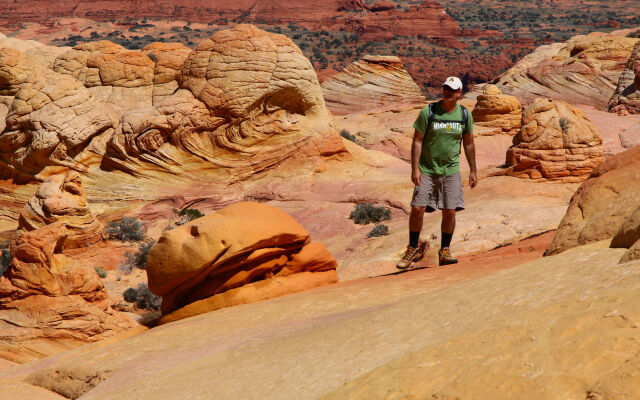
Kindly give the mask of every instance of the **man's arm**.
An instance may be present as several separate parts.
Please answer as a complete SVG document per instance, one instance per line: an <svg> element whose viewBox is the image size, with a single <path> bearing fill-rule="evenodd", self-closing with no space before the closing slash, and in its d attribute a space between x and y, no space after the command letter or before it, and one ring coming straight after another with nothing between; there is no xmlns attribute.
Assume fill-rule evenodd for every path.
<svg viewBox="0 0 640 400"><path fill-rule="evenodd" d="M473 138L473 133L463 134L463 142L465 153L466 158L468 162L470 168L469 183L471 188L474 188L477 184L478 180L477 175L474 139Z"/></svg>
<svg viewBox="0 0 640 400"><path fill-rule="evenodd" d="M412 180L415 185L418 186L422 183L422 174L419 167L419 162L421 154L422 148L422 143L425 135L417 130L414 130L414 135L412 143L411 156L412 176Z"/></svg>

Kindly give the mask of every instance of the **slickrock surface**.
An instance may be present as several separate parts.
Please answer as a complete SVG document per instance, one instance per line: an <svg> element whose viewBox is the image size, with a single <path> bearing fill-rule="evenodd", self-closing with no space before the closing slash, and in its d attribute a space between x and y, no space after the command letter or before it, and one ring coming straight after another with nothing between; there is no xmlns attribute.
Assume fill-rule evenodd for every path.
<svg viewBox="0 0 640 400"><path fill-rule="evenodd" d="M619 135L620 144L624 148L631 148L640 145L640 123L636 123L636 124L623 130Z"/></svg>
<svg viewBox="0 0 640 400"><path fill-rule="evenodd" d="M86 399L129 399L134 392L139 398L169 399L180 398L311 399L320 398L431 398L471 400L499 399L537 399L635 398L640 396L637 369L640 346L640 301L636 294L640 287L640 261L616 264L624 250L608 248L608 242L579 247L556 256L539 259L506 270L484 269L477 264L436 268L330 286L267 301L224 309L156 327L142 334L99 348L81 348L13 369L3 375L3 380L17 380Z"/></svg>
<svg viewBox="0 0 640 400"><path fill-rule="evenodd" d="M522 112L522 106L519 100L513 96L505 95L494 85L489 84L484 87L482 93L477 98L476 104L472 112L474 123L487 128L499 128L496 130L488 130L487 134L503 133L513 135L517 133L521 126Z"/></svg>
<svg viewBox="0 0 640 400"><path fill-rule="evenodd" d="M68 232L60 221L20 235L11 244L12 264L0 279L0 357L17 362L26 362L89 342L100 340L134 326L133 322L111 309L108 296L101 279L93 268L78 266L75 261L60 254Z"/></svg>
<svg viewBox="0 0 640 400"><path fill-rule="evenodd" d="M400 59L394 56L377 56L367 55L362 59L351 64L342 71L322 83L322 87L327 108L335 115L343 115L366 111L382 111L390 109L398 109L413 105L423 105L426 101L420 89L405 69Z"/></svg>
<svg viewBox="0 0 640 400"><path fill-rule="evenodd" d="M573 247L592 242L611 238L618 232L622 225L640 205L640 147L635 147L608 159L595 169L589 179L581 185L573 197L568 209L559 226L558 231L548 251L549 254L557 254Z"/></svg>
<svg viewBox="0 0 640 400"><path fill-rule="evenodd" d="M603 160L603 154L602 137L595 127L580 110L563 101L539 98L525 109L522 120L523 125L521 131L514 138L514 145L508 150L506 158L507 174L523 178L559 180L566 182L578 182L586 179L594 168L598 166Z"/></svg>
<svg viewBox="0 0 640 400"><path fill-rule="evenodd" d="M179 319L224 307L261 300L325 284L337 282L336 261L322 244L311 242L308 232L288 214L274 207L254 202L240 202L224 208L212 215L203 217L164 233L150 251L146 268L150 290L163 297L162 312L167 314L179 308L183 308L163 319L167 321Z"/></svg>
<svg viewBox="0 0 640 400"><path fill-rule="evenodd" d="M575 36L566 42L541 46L532 53L526 56L493 82L505 93L515 96L523 103L528 104L538 97L548 97L574 103L592 105L603 110L609 101L634 47L639 39L625 37L625 32L615 32L608 34L596 32L588 35Z"/></svg>
<svg viewBox="0 0 640 400"><path fill-rule="evenodd" d="M75 172L70 172L66 174L54 175L41 184L35 194L29 201L21 212L19 222L19 231L33 231L46 225L59 222L66 228L67 233L63 245L65 250L75 249L75 253L81 252L91 246L102 244L106 241L106 235L100 222L96 220L93 214L88 208L86 197L79 174Z"/></svg>
<svg viewBox="0 0 640 400"><path fill-rule="evenodd" d="M607 106L609 111L623 115L632 113L636 114L640 113L640 42L635 45L624 70L620 76L616 89Z"/></svg>

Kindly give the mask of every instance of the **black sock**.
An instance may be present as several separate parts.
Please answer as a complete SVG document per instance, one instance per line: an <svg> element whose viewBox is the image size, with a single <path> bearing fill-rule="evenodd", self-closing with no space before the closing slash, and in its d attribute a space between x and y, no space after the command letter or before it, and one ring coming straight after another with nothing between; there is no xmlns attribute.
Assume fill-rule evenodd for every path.
<svg viewBox="0 0 640 400"><path fill-rule="evenodd" d="M453 234L454 233L446 233L442 232L441 235L441 248L447 248L450 246Z"/></svg>
<svg viewBox="0 0 640 400"><path fill-rule="evenodd" d="M417 248L419 243L419 241L420 231L414 232L410 231L409 233L410 238L409 245L414 248Z"/></svg>

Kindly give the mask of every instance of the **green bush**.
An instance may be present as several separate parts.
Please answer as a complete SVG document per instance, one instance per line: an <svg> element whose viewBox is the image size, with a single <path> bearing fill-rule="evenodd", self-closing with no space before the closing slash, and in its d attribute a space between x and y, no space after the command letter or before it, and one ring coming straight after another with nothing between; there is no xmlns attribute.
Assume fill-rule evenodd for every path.
<svg viewBox="0 0 640 400"><path fill-rule="evenodd" d="M138 296L138 291L134 288L127 288L123 293L124 300L128 302L133 303L137 302Z"/></svg>
<svg viewBox="0 0 640 400"><path fill-rule="evenodd" d="M110 239L113 239L121 241L142 241L144 238L144 231L141 222L136 218L123 216L119 221L113 221L109 223L106 230Z"/></svg>
<svg viewBox="0 0 640 400"><path fill-rule="evenodd" d="M139 284L137 289L138 297L136 304L139 308L145 309L149 309L158 310L160 307L162 299L161 297L154 294L148 288L147 284L143 283Z"/></svg>
<svg viewBox="0 0 640 400"><path fill-rule="evenodd" d="M188 208L180 211L174 210L178 215L182 217L176 224L181 225L196 219L203 217L204 215L200 210L193 208Z"/></svg>
<svg viewBox="0 0 640 400"><path fill-rule="evenodd" d="M380 225L376 225L367 235L367 238L374 237L376 237L388 235L388 226L387 226L383 224L378 224Z"/></svg>
<svg viewBox="0 0 640 400"><path fill-rule="evenodd" d="M2 249L1 255L0 258L0 277L9 269L11 262L11 253L9 249Z"/></svg>
<svg viewBox="0 0 640 400"><path fill-rule="evenodd" d="M162 299L161 297L154 294L150 291L146 283L140 283L137 288L130 288L126 289L123 293L124 300L130 303L136 303L137 308L146 309L158 310L160 307Z"/></svg>
<svg viewBox="0 0 640 400"><path fill-rule="evenodd" d="M94 268L95 270L101 278L106 278L108 272L100 267L101 266L95 266Z"/></svg>
<svg viewBox="0 0 640 400"><path fill-rule="evenodd" d="M355 143L356 141L356 139L354 135L350 134L350 133L348 130L344 129L342 129L340 133L342 137Z"/></svg>
<svg viewBox="0 0 640 400"><path fill-rule="evenodd" d="M567 134L568 132L569 127L571 123L572 122L565 117L561 117L559 121L559 124L561 129L564 134Z"/></svg>
<svg viewBox="0 0 640 400"><path fill-rule="evenodd" d="M147 259L150 250L155 243L155 240L149 240L151 241L140 243L139 245L137 253L125 252L125 258L118 268L118 270L126 275L130 274L134 268L146 269Z"/></svg>
<svg viewBox="0 0 640 400"><path fill-rule="evenodd" d="M363 225L368 224L372 222L376 223L385 220L389 220L391 217L390 210L385 207L377 207L371 204L365 203L363 204L356 204L355 208L351 213L349 217L351 219L357 224L361 224Z"/></svg>

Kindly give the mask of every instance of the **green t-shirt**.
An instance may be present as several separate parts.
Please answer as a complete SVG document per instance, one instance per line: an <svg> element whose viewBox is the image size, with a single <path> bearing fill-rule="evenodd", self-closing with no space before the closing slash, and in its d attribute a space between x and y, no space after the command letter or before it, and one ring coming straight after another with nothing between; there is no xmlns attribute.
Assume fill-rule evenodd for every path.
<svg viewBox="0 0 640 400"><path fill-rule="evenodd" d="M431 176L448 176L459 172L459 163L462 135L472 133L474 124L471 112L468 112L468 118L466 127L464 126L461 106L458 104L454 110L448 113L443 110L439 102L435 103L434 112L434 122L428 127L429 106L423 108L413 125L414 129L424 134L419 165L421 172Z"/></svg>

